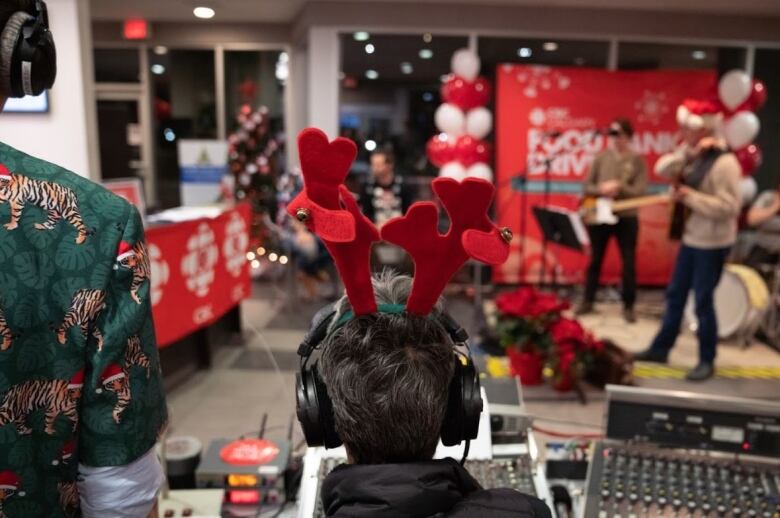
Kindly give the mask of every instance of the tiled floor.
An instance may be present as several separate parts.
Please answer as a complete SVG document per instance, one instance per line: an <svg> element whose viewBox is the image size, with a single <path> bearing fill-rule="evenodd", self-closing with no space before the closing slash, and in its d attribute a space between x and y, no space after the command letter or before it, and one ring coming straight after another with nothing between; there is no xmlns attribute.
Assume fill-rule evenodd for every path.
<svg viewBox="0 0 780 518"><path fill-rule="evenodd" d="M264 285L257 285L257 296L242 306L245 346L240 348L223 348L215 360L212 370L199 373L169 394L171 413L172 435L195 435L206 447L212 439L254 433L258 431L263 413L268 413L268 434L285 436L294 414L294 369L296 364L293 355L305 333L304 327L316 310L317 305L301 303L284 304L279 291ZM576 433L598 433L604 418L604 394L598 391L588 392L588 403L582 406L572 394L558 394L544 387L525 389L525 399L529 412L540 419L537 423L540 427ZM613 304L599 305L599 313L583 318L583 323L603 338L609 338L628 350L637 351L646 347L657 329L663 300L659 292L643 292L638 307L639 323L627 326L620 316L620 306ZM780 380L720 380L693 385L680 380L641 380L642 385L736 395L750 394L765 397L780 393ZM780 366L780 354L759 342L745 349L726 343L719 347L718 364L722 366ZM671 364L690 367L697 363L696 337L685 331L671 355ZM474 312L461 300L455 312L459 318L469 320ZM293 442L298 443L302 437L295 422ZM270 292L275 293L273 298L266 296Z"/></svg>

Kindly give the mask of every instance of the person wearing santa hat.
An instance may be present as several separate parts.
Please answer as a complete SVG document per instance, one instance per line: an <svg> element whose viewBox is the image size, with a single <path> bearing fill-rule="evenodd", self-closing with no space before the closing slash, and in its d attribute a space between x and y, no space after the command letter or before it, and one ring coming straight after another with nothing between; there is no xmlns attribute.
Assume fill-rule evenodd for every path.
<svg viewBox="0 0 780 518"><path fill-rule="evenodd" d="M737 237L737 222L741 208L740 186L741 168L735 155L729 151L718 131L722 116L718 104L707 100L686 100L678 110L677 116L684 142L674 152L659 158L655 167L657 174L678 180L673 195L685 215L681 246L666 296L667 305L661 328L648 349L635 355L634 360L661 363L666 363L680 331L683 313L690 290L694 292L698 329L699 363L685 378L690 381L703 381L713 376L718 336L717 320L714 305L714 291L718 284L729 252Z"/></svg>
<svg viewBox="0 0 780 518"><path fill-rule="evenodd" d="M146 258L128 256L129 249L143 250L143 220L132 205L89 180L90 170L79 175L0 142L0 346L3 356L0 372L3 381L0 398L18 427L6 427L0 450L0 460L12 459L15 452L26 451L24 471L0 471L0 516L70 516L128 518L149 517L164 479L154 447L168 418L151 311L149 278L136 264L131 275L126 268L112 268L119 263L142 263ZM1 0L0 9L0 111L7 99L41 94L53 85L57 69L55 45L44 0ZM100 374L119 358L123 377L139 375L133 382L142 389L145 397L134 402L105 389ZM129 344L149 362L148 372L125 363ZM107 381L106 389L124 383L129 389L129 379ZM46 323L62 322L59 329ZM45 412L46 420L33 417Z"/></svg>

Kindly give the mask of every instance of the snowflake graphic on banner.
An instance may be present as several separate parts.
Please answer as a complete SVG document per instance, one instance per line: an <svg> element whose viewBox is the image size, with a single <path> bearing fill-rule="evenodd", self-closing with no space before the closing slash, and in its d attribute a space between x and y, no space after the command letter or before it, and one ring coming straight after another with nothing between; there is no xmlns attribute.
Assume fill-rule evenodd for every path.
<svg viewBox="0 0 780 518"><path fill-rule="evenodd" d="M533 66L521 71L516 75L516 81L523 86L523 95L528 98L536 98L543 91L549 91L554 89L561 90L567 90L571 84L571 79L560 71L554 69L546 66Z"/></svg>
<svg viewBox="0 0 780 518"><path fill-rule="evenodd" d="M154 244L149 244L147 248L150 261L151 273L151 295L152 305L156 306L162 298L164 293L163 289L165 284L168 282L170 274L168 263L162 258L162 254L158 246Z"/></svg>
<svg viewBox="0 0 780 518"><path fill-rule="evenodd" d="M249 242L249 238L245 221L237 212L234 212L225 227L225 239L222 250L226 263L226 268L233 277L239 277L248 264L246 260L246 253Z"/></svg>
<svg viewBox="0 0 780 518"><path fill-rule="evenodd" d="M634 105L637 112L637 120L642 123L649 123L657 126L661 121L662 117L669 112L666 93L662 92L654 92L645 90L642 97L636 101Z"/></svg>
<svg viewBox="0 0 780 518"><path fill-rule="evenodd" d="M210 285L214 282L215 274L214 268L218 261L219 252L218 247L215 243L215 235L207 223L202 223L194 234L187 241L187 254L182 258L181 269L186 281L187 288L199 297L203 297L207 295L210 289Z"/></svg>

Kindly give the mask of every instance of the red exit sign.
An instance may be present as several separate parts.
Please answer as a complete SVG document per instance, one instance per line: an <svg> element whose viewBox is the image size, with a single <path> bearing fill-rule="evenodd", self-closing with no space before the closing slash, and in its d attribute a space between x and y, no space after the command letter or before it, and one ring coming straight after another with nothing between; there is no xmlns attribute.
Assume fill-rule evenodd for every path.
<svg viewBox="0 0 780 518"><path fill-rule="evenodd" d="M124 22L123 33L125 39L130 40L145 40L149 38L149 26L147 21L143 19L129 19Z"/></svg>

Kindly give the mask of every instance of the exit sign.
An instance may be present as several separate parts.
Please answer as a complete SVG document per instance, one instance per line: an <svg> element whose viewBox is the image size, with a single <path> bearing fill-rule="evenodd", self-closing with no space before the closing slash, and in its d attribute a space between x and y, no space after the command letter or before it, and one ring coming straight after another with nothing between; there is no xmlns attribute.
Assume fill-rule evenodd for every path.
<svg viewBox="0 0 780 518"><path fill-rule="evenodd" d="M149 38L149 29L148 22L143 19L129 19L124 22L123 33L125 39L130 40L145 40Z"/></svg>

